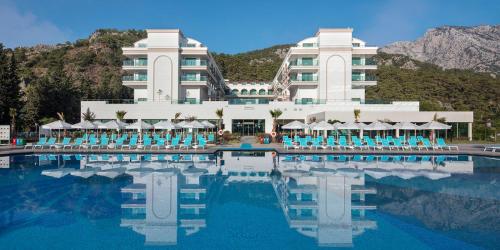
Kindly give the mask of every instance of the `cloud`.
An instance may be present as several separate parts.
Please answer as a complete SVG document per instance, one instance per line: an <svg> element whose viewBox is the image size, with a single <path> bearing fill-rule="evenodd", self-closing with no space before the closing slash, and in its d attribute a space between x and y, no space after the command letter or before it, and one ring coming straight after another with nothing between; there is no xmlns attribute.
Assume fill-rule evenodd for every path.
<svg viewBox="0 0 500 250"><path fill-rule="evenodd" d="M0 42L4 44L6 47L29 46L40 44L53 44L67 41L67 37L65 33L54 24L46 20L42 20L30 12L22 13L16 8L5 3L0 3Z"/></svg>
<svg viewBox="0 0 500 250"><path fill-rule="evenodd" d="M370 44L385 45L392 42L402 40L414 39L420 35L422 35L419 23L426 19L429 8L428 4L423 1L409 1L393 0L381 5L379 9L373 10L373 19L368 21L369 27L360 32L360 38L365 39Z"/></svg>

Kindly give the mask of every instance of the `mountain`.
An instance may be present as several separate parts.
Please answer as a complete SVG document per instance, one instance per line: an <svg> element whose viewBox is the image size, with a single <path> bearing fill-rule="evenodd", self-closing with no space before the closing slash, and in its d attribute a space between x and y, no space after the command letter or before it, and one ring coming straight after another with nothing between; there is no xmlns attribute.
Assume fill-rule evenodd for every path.
<svg viewBox="0 0 500 250"><path fill-rule="evenodd" d="M490 72L497 76L500 72L500 25L484 25L482 26L469 27L455 26L446 26L430 29L420 38L415 41L401 41L390 44L380 49L380 51L390 54L402 54L423 62L427 62L435 64L445 69L471 69L480 72Z"/></svg>

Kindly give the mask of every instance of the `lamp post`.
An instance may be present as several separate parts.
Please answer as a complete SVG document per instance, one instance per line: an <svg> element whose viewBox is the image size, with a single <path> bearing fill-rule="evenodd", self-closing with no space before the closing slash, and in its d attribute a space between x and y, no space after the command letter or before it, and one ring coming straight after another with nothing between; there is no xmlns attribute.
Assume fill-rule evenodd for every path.
<svg viewBox="0 0 500 250"><path fill-rule="evenodd" d="M159 88L157 92L158 94L158 101L160 101L160 97L163 91L160 89Z"/></svg>

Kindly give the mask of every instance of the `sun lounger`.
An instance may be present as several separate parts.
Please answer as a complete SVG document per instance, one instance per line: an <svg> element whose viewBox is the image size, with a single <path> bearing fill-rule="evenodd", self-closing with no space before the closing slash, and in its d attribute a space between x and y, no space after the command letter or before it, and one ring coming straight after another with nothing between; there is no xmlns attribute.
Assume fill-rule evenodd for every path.
<svg viewBox="0 0 500 250"><path fill-rule="evenodd" d="M130 143L126 145L122 145L121 149L122 148L123 149L125 147L129 148L127 149L137 148L137 139L138 141L137 137L133 138L135 137L132 137L129 142Z"/></svg>
<svg viewBox="0 0 500 250"><path fill-rule="evenodd" d="M56 138L54 137L52 137L48 139L47 143L43 146L42 147L42 148L46 146L48 146L48 148L51 148L56 146Z"/></svg>
<svg viewBox="0 0 500 250"><path fill-rule="evenodd" d="M32 145L26 145L25 148L27 148L29 146L31 146L34 150L37 146L38 147L42 148L47 142L47 138L45 137L41 137L37 143Z"/></svg>
<svg viewBox="0 0 500 250"><path fill-rule="evenodd" d="M500 146L486 146L483 151L487 151L496 152L498 150L500 150Z"/></svg>
<svg viewBox="0 0 500 250"><path fill-rule="evenodd" d="M437 138L437 148L441 149L442 151L444 148L448 148L446 149L451 150L453 148L455 148L458 152L458 146L455 146L447 145L443 138Z"/></svg>

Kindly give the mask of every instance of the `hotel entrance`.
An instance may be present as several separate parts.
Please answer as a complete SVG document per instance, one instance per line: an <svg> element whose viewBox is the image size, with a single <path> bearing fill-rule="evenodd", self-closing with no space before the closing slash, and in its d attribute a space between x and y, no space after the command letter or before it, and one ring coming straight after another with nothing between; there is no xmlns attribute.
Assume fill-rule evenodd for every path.
<svg viewBox="0 0 500 250"><path fill-rule="evenodd" d="M232 132L236 134L240 134L242 136L251 136L256 135L259 133L264 133L265 127L265 120L232 120Z"/></svg>

